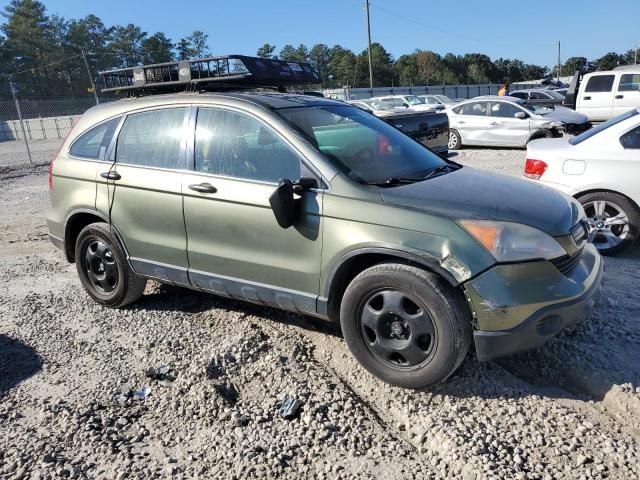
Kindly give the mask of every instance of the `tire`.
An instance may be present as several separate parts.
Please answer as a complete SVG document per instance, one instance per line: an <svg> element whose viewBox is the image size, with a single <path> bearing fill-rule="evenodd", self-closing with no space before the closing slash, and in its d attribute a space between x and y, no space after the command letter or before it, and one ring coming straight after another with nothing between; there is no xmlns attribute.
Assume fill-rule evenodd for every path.
<svg viewBox="0 0 640 480"><path fill-rule="evenodd" d="M462 146L461 138L459 133L455 130L450 128L449 133L449 137L448 146L449 150L457 150L461 148Z"/></svg>
<svg viewBox="0 0 640 480"><path fill-rule="evenodd" d="M75 252L76 268L82 284L89 295L98 303L111 308L118 308L137 301L142 295L146 285L146 279L138 276L131 270L125 254L119 242L106 223L93 223L82 229L76 241Z"/></svg>
<svg viewBox="0 0 640 480"><path fill-rule="evenodd" d="M436 384L448 378L461 364L469 348L471 337L471 320L469 310L460 292L452 289L437 275L415 267L401 264L385 263L368 268L355 277L345 290L340 309L340 320L343 334L350 351L366 370L389 384L410 388L419 388Z"/></svg>
<svg viewBox="0 0 640 480"><path fill-rule="evenodd" d="M548 138L553 138L553 134L551 131L547 130L542 130L533 134L529 140L526 142L528 143L534 140Z"/></svg>
<svg viewBox="0 0 640 480"><path fill-rule="evenodd" d="M621 252L629 246L638 238L640 227L640 213L636 205L622 195L610 192L595 192L579 196L578 199L585 209L590 232L593 237L592 242L602 255L610 255Z"/></svg>

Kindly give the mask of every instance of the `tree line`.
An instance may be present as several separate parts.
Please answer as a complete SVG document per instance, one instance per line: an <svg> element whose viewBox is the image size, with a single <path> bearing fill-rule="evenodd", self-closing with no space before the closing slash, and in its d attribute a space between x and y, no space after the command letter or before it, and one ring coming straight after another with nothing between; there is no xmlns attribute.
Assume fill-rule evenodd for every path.
<svg viewBox="0 0 640 480"><path fill-rule="evenodd" d="M79 19L66 19L56 15L49 15L44 4L37 0L11 0L2 13L5 19L0 28L0 76L0 82L6 83L8 73L24 72L14 76L23 94L41 95L62 94L86 94L89 81L83 56L85 52L93 76L101 70L208 56L211 52L206 33L197 30L175 42L162 32L148 33L135 24L106 26L95 14ZM474 53L459 55L448 53L444 55L428 50L419 49L395 58L379 43L372 43L374 86L404 86L419 85L500 83L508 79L513 82L537 79L556 74L556 68L526 63L520 60L500 58L495 60L484 54ZM358 53L336 44L332 47L320 43L309 48L303 44L296 46L289 44L280 47L266 43L257 50L256 55L265 58L310 62L319 72L324 87L369 87L369 62L367 49ZM634 62L634 50L620 54L612 52L592 61L584 57L571 57L561 66L561 75L571 75L576 70L603 70ZM0 95L6 95L6 85L0 84Z"/></svg>

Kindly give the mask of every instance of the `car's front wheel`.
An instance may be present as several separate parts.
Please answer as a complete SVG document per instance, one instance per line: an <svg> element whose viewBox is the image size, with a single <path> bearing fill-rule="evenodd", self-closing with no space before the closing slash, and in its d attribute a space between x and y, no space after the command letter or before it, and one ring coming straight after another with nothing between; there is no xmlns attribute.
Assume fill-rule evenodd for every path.
<svg viewBox="0 0 640 480"><path fill-rule="evenodd" d="M348 286L343 297L340 314L342 331L349 348L357 360L370 372L388 383L409 388L417 388L436 384L448 378L458 367L467 353L471 337L471 325L469 311L460 292L453 290L437 275L418 268L402 264L385 263L371 267L360 273Z"/></svg>
<svg viewBox="0 0 640 480"><path fill-rule="evenodd" d="M640 213L637 208L627 197L611 192L594 192L577 197L584 208L592 241L602 255L608 255L614 254L623 250L633 243L638 236L640 228Z"/></svg>
<svg viewBox="0 0 640 480"><path fill-rule="evenodd" d="M88 294L97 302L106 306L113 308L121 307L136 301L141 297L146 285L146 280L136 275L131 269L127 261L126 256L116 237L106 223L94 223L85 227L80 233L76 241L75 254L75 263L80 280Z"/></svg>

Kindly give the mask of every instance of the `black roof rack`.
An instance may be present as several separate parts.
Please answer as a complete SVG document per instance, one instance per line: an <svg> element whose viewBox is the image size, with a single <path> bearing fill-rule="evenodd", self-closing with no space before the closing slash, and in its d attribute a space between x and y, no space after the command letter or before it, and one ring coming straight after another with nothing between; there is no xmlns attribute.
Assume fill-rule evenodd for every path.
<svg viewBox="0 0 640 480"><path fill-rule="evenodd" d="M139 66L99 72L104 86L102 93L122 91L137 92L173 92L189 90L218 90L261 87L274 88L296 85L307 85L320 83L320 76L310 64L301 62L277 60L239 55L228 55Z"/></svg>

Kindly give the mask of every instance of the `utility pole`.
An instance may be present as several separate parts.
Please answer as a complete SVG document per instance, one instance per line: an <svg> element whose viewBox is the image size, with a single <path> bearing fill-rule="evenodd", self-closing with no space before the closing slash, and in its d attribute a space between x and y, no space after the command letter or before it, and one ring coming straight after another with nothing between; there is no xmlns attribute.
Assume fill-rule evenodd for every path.
<svg viewBox="0 0 640 480"><path fill-rule="evenodd" d="M637 63L638 51L639 45L636 45L636 46L634 54L634 65L638 64Z"/></svg>
<svg viewBox="0 0 640 480"><path fill-rule="evenodd" d="M9 77L9 84L12 96L14 100L16 109L18 116L22 132L23 138L27 153L30 166L33 166L33 163L24 125L22 114L17 96L15 85L11 77Z"/></svg>
<svg viewBox="0 0 640 480"><path fill-rule="evenodd" d="M95 85L89 66L84 50L81 50L82 55L87 71L92 89L96 104L97 105L99 104L99 100L96 89Z"/></svg>
<svg viewBox="0 0 640 480"><path fill-rule="evenodd" d="M373 96L373 73L372 62L371 39L370 19L369 8L369 0L365 0L365 7L367 24L368 40L368 51L369 67L370 85L371 93Z"/></svg>
<svg viewBox="0 0 640 480"><path fill-rule="evenodd" d="M557 81L559 84L560 79L561 67L561 45L559 40L558 42L558 46L557 71Z"/></svg>

